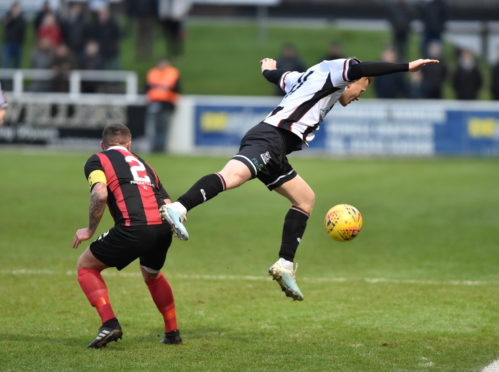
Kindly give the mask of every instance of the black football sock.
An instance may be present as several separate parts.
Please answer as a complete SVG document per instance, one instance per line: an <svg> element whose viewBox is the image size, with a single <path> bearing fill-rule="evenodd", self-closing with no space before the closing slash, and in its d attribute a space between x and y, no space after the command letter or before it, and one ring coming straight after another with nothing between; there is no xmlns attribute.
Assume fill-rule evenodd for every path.
<svg viewBox="0 0 499 372"><path fill-rule="evenodd" d="M289 210L285 217L282 238L282 242L279 254L280 257L293 262L296 251L306 228L307 222L309 217L308 213L293 205Z"/></svg>
<svg viewBox="0 0 499 372"><path fill-rule="evenodd" d="M206 201L214 197L226 189L225 181L221 175L217 173L213 173L205 176L200 179L185 193L176 201L180 202L187 210L189 210Z"/></svg>

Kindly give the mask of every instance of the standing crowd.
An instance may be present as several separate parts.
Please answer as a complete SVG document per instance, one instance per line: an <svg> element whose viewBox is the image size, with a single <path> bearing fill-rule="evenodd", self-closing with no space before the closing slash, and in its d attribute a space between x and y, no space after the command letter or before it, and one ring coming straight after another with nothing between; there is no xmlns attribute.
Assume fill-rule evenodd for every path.
<svg viewBox="0 0 499 372"><path fill-rule="evenodd" d="M397 98L440 99L444 98L444 86L449 81L455 98L465 100L477 100L482 90L489 87L492 99L499 100L499 45L495 62L490 67L491 73L490 86L485 85L483 72L474 53L468 49L455 47L452 61L447 61L444 55L443 46L443 36L448 18L448 8L446 0L429 0L416 3L405 0L394 0L387 5L387 17L391 30L391 41L381 52L380 57L381 61L393 63L408 60L408 45L412 31L411 24L413 20L420 19L422 26L421 34L420 55L425 58L438 59L441 63L430 65L421 71L411 74L396 74L377 77L374 82L375 93L378 98L391 99ZM283 46L277 61L278 68L288 70L305 71L304 63L294 45L288 43ZM341 43L337 41L332 41L329 46L326 54L318 58L317 62L345 57ZM280 88L277 93L282 94Z"/></svg>
<svg viewBox="0 0 499 372"><path fill-rule="evenodd" d="M53 70L53 79L33 82L29 89L33 91L45 91L68 92L68 72L74 69L85 70L117 70L121 69L120 46L125 31L113 15L109 5L104 2L96 6L70 1L56 10L51 8L49 1L44 1L42 8L35 14L33 22L28 22L23 14L21 3L16 0L2 19L4 31L1 68L20 68L24 52L29 54L29 68L36 69ZM164 33L170 58L174 58L183 54L183 20L190 7L190 1L148 0L135 1L127 0L124 4L127 15L126 24L136 25L135 59L149 60L152 56L153 32L157 21ZM32 50L25 51L26 38L30 26L34 27L35 42ZM91 82L83 84L82 91L89 93L99 91L99 85Z"/></svg>

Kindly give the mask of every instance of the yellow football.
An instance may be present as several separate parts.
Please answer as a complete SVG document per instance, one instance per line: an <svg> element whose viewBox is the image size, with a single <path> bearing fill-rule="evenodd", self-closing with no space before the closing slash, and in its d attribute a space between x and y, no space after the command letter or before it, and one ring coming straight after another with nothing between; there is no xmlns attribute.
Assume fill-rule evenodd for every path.
<svg viewBox="0 0 499 372"><path fill-rule="evenodd" d="M356 237L361 232L363 221L362 216L358 209L351 205L347 204L340 204L332 207L327 213L324 220L324 226L329 236L338 241L342 242L349 241Z"/></svg>

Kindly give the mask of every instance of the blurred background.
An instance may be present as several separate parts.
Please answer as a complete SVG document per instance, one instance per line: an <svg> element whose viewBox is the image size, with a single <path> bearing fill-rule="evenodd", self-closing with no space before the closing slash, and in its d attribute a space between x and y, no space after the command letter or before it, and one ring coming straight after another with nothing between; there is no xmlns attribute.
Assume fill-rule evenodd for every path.
<svg viewBox="0 0 499 372"><path fill-rule="evenodd" d="M346 108L335 107L309 150L316 154L339 155L423 156L444 155L499 155L499 2L495 0L207 0L24 0L20 1L0 0L1 28L1 60L0 79L9 104L4 125L0 127L0 145L5 146L30 146L73 149L94 149L104 124L124 121L133 131L137 151L183 154L192 153L232 153L244 132L257 123L279 102L281 92L260 76L259 60L264 57L276 58L280 68L302 71L321 60L356 56L362 60L407 61L424 57L440 59L441 63L414 74L396 74L377 78L363 100Z"/></svg>

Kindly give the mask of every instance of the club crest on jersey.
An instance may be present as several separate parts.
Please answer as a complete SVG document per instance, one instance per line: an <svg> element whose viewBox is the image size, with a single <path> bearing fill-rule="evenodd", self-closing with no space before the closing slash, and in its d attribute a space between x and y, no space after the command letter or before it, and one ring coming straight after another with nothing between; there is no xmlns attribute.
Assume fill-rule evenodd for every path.
<svg viewBox="0 0 499 372"><path fill-rule="evenodd" d="M257 171L261 171L265 165L266 164L261 163L258 158L254 157L252 158L251 159L252 163L254 164Z"/></svg>
<svg viewBox="0 0 499 372"><path fill-rule="evenodd" d="M271 160L271 156L269 152L270 151L266 151L265 153L260 154L260 156L265 165Z"/></svg>

